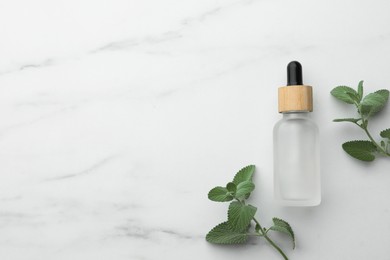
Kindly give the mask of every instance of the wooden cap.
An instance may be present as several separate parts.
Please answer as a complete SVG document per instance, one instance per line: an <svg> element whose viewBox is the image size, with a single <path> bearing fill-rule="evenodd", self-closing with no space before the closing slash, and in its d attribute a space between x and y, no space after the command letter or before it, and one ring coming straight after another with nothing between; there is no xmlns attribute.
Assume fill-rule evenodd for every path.
<svg viewBox="0 0 390 260"><path fill-rule="evenodd" d="M278 103L279 113L296 111L300 111L313 112L313 108L312 87L307 85L292 85L290 86L286 86L278 88Z"/></svg>

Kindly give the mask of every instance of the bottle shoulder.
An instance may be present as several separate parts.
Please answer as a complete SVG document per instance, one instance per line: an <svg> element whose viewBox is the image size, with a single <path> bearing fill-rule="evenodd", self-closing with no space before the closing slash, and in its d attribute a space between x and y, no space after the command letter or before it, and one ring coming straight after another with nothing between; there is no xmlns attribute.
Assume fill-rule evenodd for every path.
<svg viewBox="0 0 390 260"><path fill-rule="evenodd" d="M285 128L292 127L296 128L297 127L313 129L314 130L319 131L317 124L317 123L308 116L306 117L296 117L286 118L284 117L277 122L276 123L274 127L274 131L275 130L279 128Z"/></svg>

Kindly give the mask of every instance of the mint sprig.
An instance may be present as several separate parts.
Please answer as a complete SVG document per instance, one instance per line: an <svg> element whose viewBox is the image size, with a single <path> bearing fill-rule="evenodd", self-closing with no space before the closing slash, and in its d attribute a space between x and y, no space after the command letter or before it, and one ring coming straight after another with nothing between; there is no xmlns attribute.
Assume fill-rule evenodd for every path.
<svg viewBox="0 0 390 260"><path fill-rule="evenodd" d="M291 239L293 243L293 248L295 248L295 238L294 233L290 225L285 221L279 218L273 218L273 225L269 228L263 228L255 216L257 209L254 205L247 204L245 200L249 198L251 192L255 189L255 185L252 180L255 170L255 165L250 165L241 169L235 176L232 182L227 183L226 187L219 186L212 189L208 194L208 198L213 201L220 202L224 202L231 201L228 210L228 214L227 221L215 226L206 236L206 240L211 243L218 244L242 244L247 242L250 236L255 236L262 237L268 241L283 257L285 260L289 260L287 256L275 242L268 236L268 232L271 231L282 233L288 235ZM253 229L251 226L252 220L255 224Z"/></svg>
<svg viewBox="0 0 390 260"><path fill-rule="evenodd" d="M354 124L361 128L365 132L369 139L370 140L356 140L347 142L342 145L342 148L351 156L359 160L369 162L375 160L376 156L379 155L390 157L390 129L388 129L381 131L380 135L384 140L378 142L373 138L368 129L369 121L370 118L382 110L388 101L389 97L389 91L386 89L382 89L367 95L363 97L363 81L360 81L356 92L353 88L345 86L339 86L334 88L331 93L334 97L348 104L351 104L355 106L359 115L357 118L344 118L332 120L335 122L349 122Z"/></svg>

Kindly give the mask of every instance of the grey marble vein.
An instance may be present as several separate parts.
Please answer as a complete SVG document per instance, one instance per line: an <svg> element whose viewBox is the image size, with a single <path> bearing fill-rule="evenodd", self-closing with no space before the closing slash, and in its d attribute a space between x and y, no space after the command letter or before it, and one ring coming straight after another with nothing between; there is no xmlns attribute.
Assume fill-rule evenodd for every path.
<svg viewBox="0 0 390 260"><path fill-rule="evenodd" d="M68 174L56 177L46 179L46 181L56 181L78 177L92 173L103 166L110 162L114 159L118 157L118 155L110 155L100 160L94 164L85 169L78 172Z"/></svg>
<svg viewBox="0 0 390 260"><path fill-rule="evenodd" d="M60 59L56 58L48 58L46 59L41 60L43 61L35 62L27 62L24 64L20 65L17 67L12 69L4 70L0 71L0 76L6 75L12 73L20 72L31 69L39 69L55 65L58 61Z"/></svg>
<svg viewBox="0 0 390 260"><path fill-rule="evenodd" d="M21 71L26 69L35 68L40 68L50 66L54 64L53 60L51 59L46 59L39 63L33 63L27 64L20 66L18 70Z"/></svg>
<svg viewBox="0 0 390 260"><path fill-rule="evenodd" d="M90 52L91 54L97 53L103 51L112 51L128 49L133 47L158 44L169 41L181 38L182 37L181 30L176 30L178 31L168 31L156 36L147 36L143 38L139 39L128 39L109 43Z"/></svg>
<svg viewBox="0 0 390 260"><path fill-rule="evenodd" d="M114 41L89 52L92 53L97 53L103 51L112 51L123 50L140 46L153 45L175 40L182 38L184 32L187 28L204 22L208 19L216 15L229 8L234 7L238 5L245 5L253 2L253 0L250 1L246 0L241 0L236 2L219 6L210 9L195 16L184 18L177 29L164 32L158 35L154 35L148 36L141 38L135 38L122 40L118 41Z"/></svg>
<svg viewBox="0 0 390 260"><path fill-rule="evenodd" d="M159 233L174 237L178 239L203 239L204 237L199 235L195 235L187 234L172 229L166 228L152 228L142 227L138 222L137 224L133 223L134 224L130 224L122 226L117 227L117 228L121 233L123 235L131 238L140 239L153 239L153 235Z"/></svg>

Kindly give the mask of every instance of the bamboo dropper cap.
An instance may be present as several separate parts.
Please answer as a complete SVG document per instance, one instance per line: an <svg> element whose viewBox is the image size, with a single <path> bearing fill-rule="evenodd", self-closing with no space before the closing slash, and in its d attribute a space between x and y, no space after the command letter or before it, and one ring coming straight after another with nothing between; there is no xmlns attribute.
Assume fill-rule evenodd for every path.
<svg viewBox="0 0 390 260"><path fill-rule="evenodd" d="M280 87L278 90L279 113L290 112L313 112L313 102L312 87L307 85L303 85L302 74L302 67L300 63L296 61L293 61L288 64L287 69L287 86Z"/></svg>

